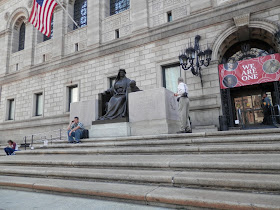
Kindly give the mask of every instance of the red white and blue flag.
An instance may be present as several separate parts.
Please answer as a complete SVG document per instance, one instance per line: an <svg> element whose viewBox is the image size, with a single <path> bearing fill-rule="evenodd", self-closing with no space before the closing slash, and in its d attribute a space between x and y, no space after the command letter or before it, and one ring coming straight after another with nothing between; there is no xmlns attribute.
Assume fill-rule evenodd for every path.
<svg viewBox="0 0 280 210"><path fill-rule="evenodd" d="M57 4L54 0L34 0L33 5L32 11L29 20L29 22L35 26L39 31L49 37L51 34L51 21L53 12Z"/></svg>

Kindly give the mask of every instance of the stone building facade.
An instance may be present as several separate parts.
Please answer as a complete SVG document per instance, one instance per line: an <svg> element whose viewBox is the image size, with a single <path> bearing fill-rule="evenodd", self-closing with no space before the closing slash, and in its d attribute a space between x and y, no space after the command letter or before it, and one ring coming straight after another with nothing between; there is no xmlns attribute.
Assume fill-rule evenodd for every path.
<svg viewBox="0 0 280 210"><path fill-rule="evenodd" d="M236 50L231 47L248 40L260 40L273 48L275 52L280 52L275 34L278 30L280 11L280 1L274 0L201 0L194 1L188 0L129 0L129 7L115 14L109 13L113 3L109 0L86 1L87 7L87 25L74 30L72 22L59 5L55 8L53 20L53 35L51 39L43 42L43 35L34 28L28 21L32 6L32 0L1 0L0 5L0 41L1 45L0 58L0 140L5 141L10 138L21 138L26 135L65 127L69 121L69 104L73 98L72 91L76 91L75 100L84 101L97 99L97 95L109 87L111 79L115 76L119 68L125 68L129 78L137 81L137 86L144 90L149 90L164 86L168 78L164 78L164 69L174 66L186 80L189 88L189 94L191 102L191 115L193 126L211 126L219 127L219 116L225 115L223 94L220 89L219 82L218 66L229 51ZM179 65L178 55L191 41L193 44L195 35L201 35L200 47L206 48L207 43L213 50L211 66L202 69L202 84L199 77L193 76L190 71L179 70ZM22 23L25 23L25 36L24 49L18 51L19 39ZM74 16L75 0L61 0L63 6ZM37 104L39 100L41 105L41 113L37 115Z"/></svg>

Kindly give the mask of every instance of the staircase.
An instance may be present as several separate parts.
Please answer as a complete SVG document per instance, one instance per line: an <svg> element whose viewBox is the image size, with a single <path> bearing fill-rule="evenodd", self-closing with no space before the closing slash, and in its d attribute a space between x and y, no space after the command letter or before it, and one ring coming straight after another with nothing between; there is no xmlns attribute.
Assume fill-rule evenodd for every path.
<svg viewBox="0 0 280 210"><path fill-rule="evenodd" d="M16 152L16 156L0 156L0 188L6 188L27 189L37 191L47 191L64 194L114 200L174 208L201 209L280 209L280 129L259 129L255 130L183 134L90 139L83 140L81 144L68 144L66 140L48 142L47 147L40 143L33 144L34 150L24 150ZM2 148L0 154L4 154Z"/></svg>

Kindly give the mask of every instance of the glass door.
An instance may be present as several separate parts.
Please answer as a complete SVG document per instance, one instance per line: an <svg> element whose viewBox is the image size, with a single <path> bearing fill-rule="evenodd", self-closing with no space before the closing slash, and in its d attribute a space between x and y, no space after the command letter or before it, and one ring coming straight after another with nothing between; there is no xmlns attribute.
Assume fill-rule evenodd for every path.
<svg viewBox="0 0 280 210"><path fill-rule="evenodd" d="M262 123L264 115L263 114L263 110L261 106L262 104L262 96L260 95L254 95L252 96L253 104L254 114L255 124L257 124Z"/></svg>
<svg viewBox="0 0 280 210"><path fill-rule="evenodd" d="M253 105L252 100L252 96L245 96L241 98L243 99L242 100L244 109L243 109L245 121L245 125L248 125L255 124L254 115Z"/></svg>
<svg viewBox="0 0 280 210"><path fill-rule="evenodd" d="M240 109L242 114L242 119L238 119L239 121L242 120L242 122L246 125L251 125L258 124L262 123L263 119L263 111L261 106L262 104L262 98L261 94L251 94L253 95L241 96L243 97L234 98L234 102L236 111L237 114L239 109Z"/></svg>

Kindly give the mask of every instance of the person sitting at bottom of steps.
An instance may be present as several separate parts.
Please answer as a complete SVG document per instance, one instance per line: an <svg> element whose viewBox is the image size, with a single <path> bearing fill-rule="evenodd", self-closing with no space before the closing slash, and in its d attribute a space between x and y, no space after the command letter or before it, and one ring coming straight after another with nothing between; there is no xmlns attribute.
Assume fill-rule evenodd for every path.
<svg viewBox="0 0 280 210"><path fill-rule="evenodd" d="M82 123L78 121L80 120L79 119L78 117L74 117L74 119L72 122L71 120L67 129L68 131L68 139L69 143L81 143L80 140L81 139L84 128ZM75 142L73 138L73 137L75 137Z"/></svg>
<svg viewBox="0 0 280 210"><path fill-rule="evenodd" d="M8 143L9 144L8 147L4 148L4 150L6 153L6 155L15 155L15 153L13 152L18 151L18 147L16 143L11 140L8 140L7 144Z"/></svg>

